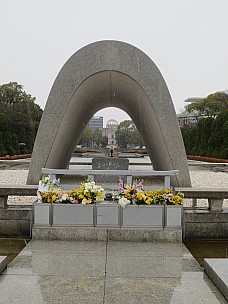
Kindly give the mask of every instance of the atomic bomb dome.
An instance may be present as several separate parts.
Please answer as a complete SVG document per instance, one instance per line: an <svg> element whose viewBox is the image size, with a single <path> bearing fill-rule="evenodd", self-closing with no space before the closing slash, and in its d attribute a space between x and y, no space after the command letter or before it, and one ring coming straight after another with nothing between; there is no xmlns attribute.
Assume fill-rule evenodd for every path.
<svg viewBox="0 0 228 304"><path fill-rule="evenodd" d="M106 128L114 128L116 125L116 129L118 127L118 123L115 119L111 119L107 121Z"/></svg>
<svg viewBox="0 0 228 304"><path fill-rule="evenodd" d="M108 138L108 146L114 145L115 146L116 146L115 133L117 129L118 125L118 123L115 119L111 119L107 121L106 125L105 134Z"/></svg>

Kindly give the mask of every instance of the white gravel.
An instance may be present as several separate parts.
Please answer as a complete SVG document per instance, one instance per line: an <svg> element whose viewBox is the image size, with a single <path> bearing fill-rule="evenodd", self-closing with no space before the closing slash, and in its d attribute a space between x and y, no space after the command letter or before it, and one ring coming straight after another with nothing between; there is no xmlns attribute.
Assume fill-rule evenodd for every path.
<svg viewBox="0 0 228 304"><path fill-rule="evenodd" d="M222 188L228 188L228 174L221 172L215 172L207 170L200 170L196 171L190 171L190 174L193 187ZM0 184L26 184L27 177L28 173L28 170L0 170ZM20 205L30 205L37 199L34 197L9 197L8 202L9 205L15 204ZM199 200L198 203L199 206L207 206L207 200ZM191 200L186 199L184 205L189 207L191 204ZM228 208L228 201L227 198L224 202L224 206Z"/></svg>
<svg viewBox="0 0 228 304"><path fill-rule="evenodd" d="M28 170L0 170L0 184L22 184L22 185L26 184L27 177L28 173Z"/></svg>
<svg viewBox="0 0 228 304"><path fill-rule="evenodd" d="M212 188L227 188L228 190L228 173L220 172L215 172L207 170L200 170L198 171L190 171L190 175L192 184L192 187L199 187ZM198 206L203 207L209 206L207 200L203 199L199 199L197 202ZM184 205L185 206L191 206L191 201L190 199L186 199ZM228 207L228 199L225 199L223 205L224 207Z"/></svg>
<svg viewBox="0 0 228 304"><path fill-rule="evenodd" d="M219 188L228 188L228 173L220 172L216 172L204 170L202 170L197 171L190 171L190 174L192 183L192 187L196 187Z"/></svg>

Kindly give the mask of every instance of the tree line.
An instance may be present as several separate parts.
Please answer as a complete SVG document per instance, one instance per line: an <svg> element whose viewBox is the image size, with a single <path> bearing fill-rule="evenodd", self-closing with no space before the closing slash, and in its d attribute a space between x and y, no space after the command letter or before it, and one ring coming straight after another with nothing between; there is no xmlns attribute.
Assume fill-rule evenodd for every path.
<svg viewBox="0 0 228 304"><path fill-rule="evenodd" d="M11 82L7 84L0 85L0 156L20 154L21 152L26 153L31 153L33 148L34 143L42 114L42 110L39 105L35 104L35 98L28 94L23 90L23 86L18 84L17 82Z"/></svg>
<svg viewBox="0 0 228 304"><path fill-rule="evenodd" d="M197 125L193 126L186 126L181 128L181 130L187 155L192 155L213 157L217 158L228 159L228 94L224 92L216 92L218 93L211 94L206 98L197 101L193 103L186 107L186 113L192 114L193 113L199 117Z"/></svg>
<svg viewBox="0 0 228 304"><path fill-rule="evenodd" d="M140 134L132 120L127 120L120 122L120 124L118 126L115 134L117 143L120 148L136 147L140 147L140 148L145 145L144 144Z"/></svg>
<svg viewBox="0 0 228 304"><path fill-rule="evenodd" d="M34 143L43 111L35 102L35 98L25 92L22 85L20 85L16 82L11 82L7 84L0 85L0 156L20 154L21 152L26 153L31 153L33 148ZM224 92L219 92L211 94L206 98L194 102L187 106L185 112L186 116L194 114L198 117L198 124L193 126L188 125L181 128L186 154L219 158L228 159L228 94ZM135 147L142 147L144 143L133 121L129 120L125 120L118 125L115 136L117 144L120 148ZM102 136L102 130L98 129L93 131L87 126L84 130L78 144L85 146L106 147L108 140L107 136Z"/></svg>
<svg viewBox="0 0 228 304"><path fill-rule="evenodd" d="M141 147L144 145L141 137L135 125L132 120L127 120L120 122L115 133L115 137L118 147L122 148L133 147L137 147L135 146ZM83 146L86 147L105 147L108 143L108 137L102 135L102 130L98 129L92 130L87 126L84 130L82 134L78 144Z"/></svg>
<svg viewBox="0 0 228 304"><path fill-rule="evenodd" d="M106 146L108 143L108 137L103 135L102 132L102 130L97 128L98 129L93 130L87 126L86 127L84 130L79 140L78 145L82 145L84 147L106 147Z"/></svg>

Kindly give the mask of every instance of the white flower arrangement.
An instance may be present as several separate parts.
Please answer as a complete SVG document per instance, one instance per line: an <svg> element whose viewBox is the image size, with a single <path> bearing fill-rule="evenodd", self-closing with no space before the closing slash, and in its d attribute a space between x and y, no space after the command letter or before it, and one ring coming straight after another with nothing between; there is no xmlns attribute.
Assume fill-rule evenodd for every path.
<svg viewBox="0 0 228 304"><path fill-rule="evenodd" d="M123 208L124 208L131 203L128 199L124 197L120 197L118 201L118 204Z"/></svg>
<svg viewBox="0 0 228 304"><path fill-rule="evenodd" d="M52 191L58 189L59 189L60 185L60 179L57 179L53 176L47 175L49 176L45 177L42 176L41 180L39 182L39 186L38 191Z"/></svg>
<svg viewBox="0 0 228 304"><path fill-rule="evenodd" d="M105 193L104 189L100 186L96 185L94 181L93 181L89 178L85 181L87 182L82 183L81 188L82 191L83 189L84 194L87 194L85 198L82 200L82 204L87 204L91 202L89 201L98 201L98 202L104 199L105 195Z"/></svg>
<svg viewBox="0 0 228 304"><path fill-rule="evenodd" d="M93 203L98 202L104 200L105 192L103 188L95 184L95 182L88 179L82 183L80 189L76 189L68 191L64 191L58 188L53 188L58 184L55 179L53 182L50 178L45 178L43 183L45 187L49 187L49 184L51 184L52 190L45 189L37 191L39 201L46 203L57 203L76 204L80 203L84 205ZM42 186L42 181L40 181L40 182Z"/></svg>

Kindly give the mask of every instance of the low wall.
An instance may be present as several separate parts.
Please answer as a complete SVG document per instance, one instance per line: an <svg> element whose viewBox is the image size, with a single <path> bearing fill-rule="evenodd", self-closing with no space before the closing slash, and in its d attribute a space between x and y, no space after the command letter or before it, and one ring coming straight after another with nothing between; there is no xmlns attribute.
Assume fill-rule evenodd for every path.
<svg viewBox="0 0 228 304"><path fill-rule="evenodd" d="M31 234L33 223L33 206L9 206L7 203L8 195L30 196L34 196L34 202L36 198L37 185L0 185L0 237L6 236L11 237L25 236L29 237ZM228 239L228 209L225 208L214 211L206 209L201 209L196 206L190 209L188 208L184 208L183 224L183 238L188 239L203 239L207 240L218 239ZM221 195L224 195L223 191L220 189ZM190 197L192 197L192 193L189 193ZM209 193L210 197L214 193ZM197 198L199 195L196 190Z"/></svg>
<svg viewBox="0 0 228 304"><path fill-rule="evenodd" d="M30 237L31 235L32 226L33 220L33 209L31 205L31 207L25 206L27 207L23 207L19 206L21 207L9 207L4 209L0 207L0 237L6 236L9 237L19 237L23 236Z"/></svg>
<svg viewBox="0 0 228 304"><path fill-rule="evenodd" d="M36 185L0 185L0 237L6 236L9 237L17 237L24 236L28 237L31 236L32 227L33 223L33 206L24 205L16 206L10 206L7 204L8 196L34 196L34 202L36 199L36 194L38 186Z"/></svg>
<svg viewBox="0 0 228 304"><path fill-rule="evenodd" d="M184 230L183 237L186 239L199 239L203 240L222 239L228 239L228 209L225 209L221 212L212 212L205 210L184 210Z"/></svg>
<svg viewBox="0 0 228 304"><path fill-rule="evenodd" d="M188 239L203 239L207 240L218 239L228 239L228 209L220 213L216 211L216 213L205 210L185 210L184 215L183 238ZM27 237L31 236L32 225L33 221L33 207L9 207L5 209L0 209L0 237L6 236L11 237L27 236Z"/></svg>

